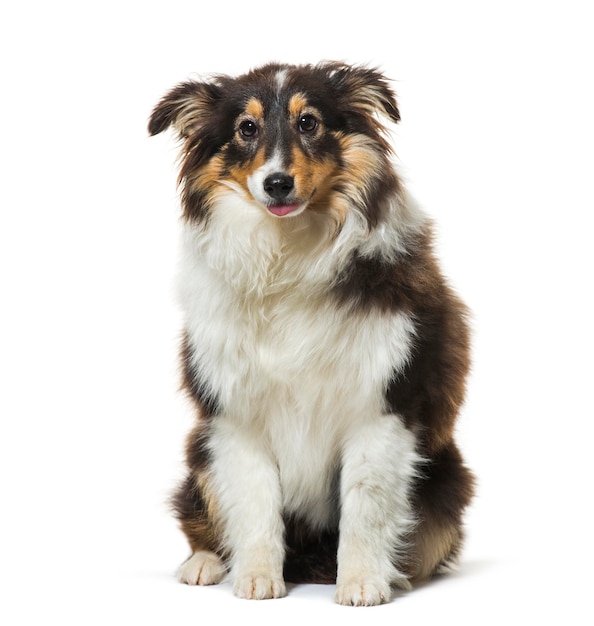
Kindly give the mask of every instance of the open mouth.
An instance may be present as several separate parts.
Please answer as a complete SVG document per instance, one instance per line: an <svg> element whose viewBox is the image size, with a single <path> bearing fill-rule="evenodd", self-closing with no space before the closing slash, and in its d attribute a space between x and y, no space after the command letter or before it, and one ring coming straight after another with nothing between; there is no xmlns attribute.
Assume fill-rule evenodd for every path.
<svg viewBox="0 0 594 626"><path fill-rule="evenodd" d="M267 207L268 211L278 217L283 217L291 214L298 211L303 205L303 203L294 203L290 204L268 205Z"/></svg>

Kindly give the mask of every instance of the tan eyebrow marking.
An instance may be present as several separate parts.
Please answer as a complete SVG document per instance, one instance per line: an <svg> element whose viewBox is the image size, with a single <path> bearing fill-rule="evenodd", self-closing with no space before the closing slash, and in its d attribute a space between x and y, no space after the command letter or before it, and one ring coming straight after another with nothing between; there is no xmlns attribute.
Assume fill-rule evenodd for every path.
<svg viewBox="0 0 594 626"><path fill-rule="evenodd" d="M263 117L264 111L263 105L261 101L254 97L252 97L248 102L245 110L246 114L256 119L259 119Z"/></svg>
<svg viewBox="0 0 594 626"><path fill-rule="evenodd" d="M301 93L297 93L291 97L288 107L289 109L289 113L292 117L296 117L302 114L308 106L307 98Z"/></svg>

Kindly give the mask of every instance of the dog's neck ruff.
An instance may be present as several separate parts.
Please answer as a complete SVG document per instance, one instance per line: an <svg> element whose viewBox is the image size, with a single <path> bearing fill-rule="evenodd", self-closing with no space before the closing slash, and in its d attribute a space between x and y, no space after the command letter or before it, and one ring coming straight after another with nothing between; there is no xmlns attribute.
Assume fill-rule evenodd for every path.
<svg viewBox="0 0 594 626"><path fill-rule="evenodd" d="M245 296L261 298L265 296L295 290L311 295L318 290L326 291L342 272L354 253L365 258L378 258L388 263L396 262L399 256L408 253L410 242L427 228L427 219L414 201L406 194L395 194L379 223L372 228L363 214L352 208L338 227L334 220L323 212L307 210L297 216L278 219L256 204L231 189L219 195L206 221L187 220L183 233L186 256L198 258L224 282Z"/></svg>

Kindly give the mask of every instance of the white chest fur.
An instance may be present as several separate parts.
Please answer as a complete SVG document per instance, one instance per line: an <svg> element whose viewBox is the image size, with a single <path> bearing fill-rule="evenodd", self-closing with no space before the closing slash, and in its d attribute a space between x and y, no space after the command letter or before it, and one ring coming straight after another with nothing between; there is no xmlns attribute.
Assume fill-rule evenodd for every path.
<svg viewBox="0 0 594 626"><path fill-rule="evenodd" d="M266 441L266 448L278 469L285 510L306 512L311 521L325 524L331 514L332 469L339 463L345 439L361 421L384 412L383 391L390 376L402 368L408 357L415 327L407 315L375 311L358 312L339 306L324 290L333 260L330 251L321 256L316 242L316 254L303 256L303 247L293 255L282 247L276 227L255 229L256 218L247 224L223 220L207 228L186 226L181 284L182 303L186 314L186 329L193 348L197 374L222 407L220 431L243 429Z"/></svg>

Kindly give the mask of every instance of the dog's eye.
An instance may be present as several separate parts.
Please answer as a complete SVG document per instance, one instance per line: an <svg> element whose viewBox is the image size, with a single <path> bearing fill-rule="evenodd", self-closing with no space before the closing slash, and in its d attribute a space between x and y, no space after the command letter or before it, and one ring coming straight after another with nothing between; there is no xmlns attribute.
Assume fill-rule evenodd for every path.
<svg viewBox="0 0 594 626"><path fill-rule="evenodd" d="M318 121L313 115L309 114L304 114L299 118L298 126L299 130L303 133L311 133L315 131L318 125Z"/></svg>
<svg viewBox="0 0 594 626"><path fill-rule="evenodd" d="M253 138L257 136L258 132L258 127L256 123L250 120L244 120L239 126L239 131L242 136L246 138Z"/></svg>

